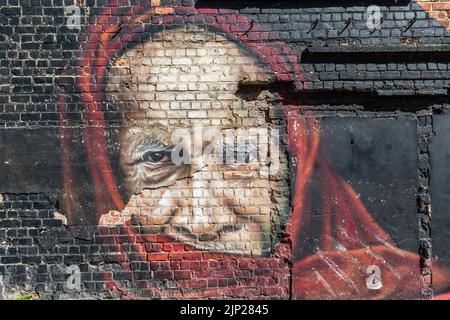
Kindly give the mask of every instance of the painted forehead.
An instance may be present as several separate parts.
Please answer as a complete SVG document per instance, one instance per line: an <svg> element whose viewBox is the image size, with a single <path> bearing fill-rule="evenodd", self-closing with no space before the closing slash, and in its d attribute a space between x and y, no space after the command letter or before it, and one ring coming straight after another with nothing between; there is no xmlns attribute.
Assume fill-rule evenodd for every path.
<svg viewBox="0 0 450 320"><path fill-rule="evenodd" d="M237 91L239 83L262 83L271 81L271 73L243 48L221 35L199 27L189 27L188 30L184 28L163 31L154 35L152 41L147 42L130 49L119 58L113 61L109 69L108 80L108 92L137 92L148 93L152 92L156 95L140 96L141 100L156 100L164 96L158 92L175 91ZM223 99L227 96L213 97L208 98ZM182 101L183 97L178 96L178 100Z"/></svg>

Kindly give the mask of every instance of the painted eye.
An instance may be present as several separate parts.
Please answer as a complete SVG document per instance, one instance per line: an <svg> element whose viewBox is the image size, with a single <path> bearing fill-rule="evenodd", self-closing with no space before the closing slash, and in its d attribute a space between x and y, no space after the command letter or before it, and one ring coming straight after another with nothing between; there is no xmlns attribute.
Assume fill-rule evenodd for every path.
<svg viewBox="0 0 450 320"><path fill-rule="evenodd" d="M165 151L146 151L146 152L142 154L141 159L142 161L149 162L157 163L158 162L170 160L170 153Z"/></svg>

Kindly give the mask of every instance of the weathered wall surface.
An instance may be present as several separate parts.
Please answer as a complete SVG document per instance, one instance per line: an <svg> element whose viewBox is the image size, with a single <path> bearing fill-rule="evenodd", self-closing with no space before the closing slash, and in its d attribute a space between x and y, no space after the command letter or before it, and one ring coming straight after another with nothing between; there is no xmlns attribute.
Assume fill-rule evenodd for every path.
<svg viewBox="0 0 450 320"><path fill-rule="evenodd" d="M113 299L163 298L288 299L390 299L445 298L450 289L448 188L449 112L448 98L450 41L447 16L449 1L273 1L43 0L0 0L0 298L14 298L27 292L40 299L90 298Z"/></svg>

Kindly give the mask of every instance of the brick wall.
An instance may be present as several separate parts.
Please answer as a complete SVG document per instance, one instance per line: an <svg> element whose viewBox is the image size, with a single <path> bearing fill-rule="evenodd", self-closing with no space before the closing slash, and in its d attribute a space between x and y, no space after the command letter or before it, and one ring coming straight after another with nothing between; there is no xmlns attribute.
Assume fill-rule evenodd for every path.
<svg viewBox="0 0 450 320"><path fill-rule="evenodd" d="M448 13L448 12L450 8L449 3L446 1L433 1L429 0L431 1L418 1L418 2L423 8L425 10L428 12L430 17L436 19L442 26L447 28L449 26Z"/></svg>
<svg viewBox="0 0 450 320"><path fill-rule="evenodd" d="M0 0L0 298L14 299L27 293L38 299L94 298L103 299L167 298L284 299L428 299L445 294L450 286L446 203L450 192L445 186L446 167L449 67L449 37L446 1L388 1L378 6L382 17L379 28L369 29L367 5L354 2L241 1L118 1ZM175 154L192 162L173 163ZM439 222L432 225L431 212Z"/></svg>

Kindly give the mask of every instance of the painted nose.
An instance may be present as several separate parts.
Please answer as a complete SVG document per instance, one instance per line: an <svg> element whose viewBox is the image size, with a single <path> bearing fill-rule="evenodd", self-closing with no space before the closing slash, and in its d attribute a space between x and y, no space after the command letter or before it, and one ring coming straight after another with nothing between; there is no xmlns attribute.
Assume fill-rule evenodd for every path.
<svg viewBox="0 0 450 320"><path fill-rule="evenodd" d="M185 233L187 237L196 238L192 240L206 241L213 240L219 237L224 228L237 222L232 209L228 206L224 196L224 191L226 187L221 180L218 180L218 173L213 171L209 171L208 167L204 167L202 170L192 173L192 177L185 181L185 188L183 188L185 197L179 198L176 200L177 205L176 210L172 211L171 227L180 232Z"/></svg>

